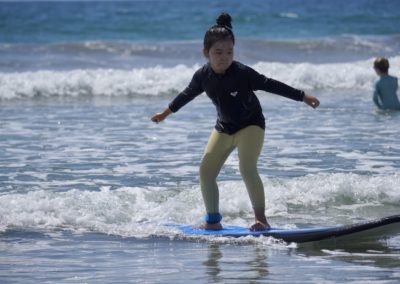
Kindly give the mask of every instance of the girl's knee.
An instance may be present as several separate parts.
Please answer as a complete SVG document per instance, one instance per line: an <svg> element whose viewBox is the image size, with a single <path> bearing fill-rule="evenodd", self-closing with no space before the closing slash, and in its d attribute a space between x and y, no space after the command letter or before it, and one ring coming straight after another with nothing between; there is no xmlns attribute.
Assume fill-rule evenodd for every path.
<svg viewBox="0 0 400 284"><path fill-rule="evenodd" d="M243 178L249 178L258 177L258 173L257 166L252 165L240 164L239 167L240 172Z"/></svg>
<svg viewBox="0 0 400 284"><path fill-rule="evenodd" d="M210 158L209 160L207 156L204 156L199 168L199 172L200 180L204 181L207 180L216 180L218 173L218 171L214 169L214 168L211 162L210 164Z"/></svg>

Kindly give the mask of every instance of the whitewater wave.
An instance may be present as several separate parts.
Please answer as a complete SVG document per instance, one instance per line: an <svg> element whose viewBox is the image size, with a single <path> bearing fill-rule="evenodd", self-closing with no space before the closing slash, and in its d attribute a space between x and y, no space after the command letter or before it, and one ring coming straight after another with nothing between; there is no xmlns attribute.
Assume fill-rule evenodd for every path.
<svg viewBox="0 0 400 284"><path fill-rule="evenodd" d="M201 65L196 64L192 66L178 65L170 68L159 66L147 68L138 68L129 70L111 69L82 69L67 71L38 71L11 73L0 73L0 96L1 100L41 97L66 97L89 96L158 96L168 94L175 94L185 88L190 81L193 74ZM252 65L253 68L269 77L279 80L297 88L305 90L328 90L343 89L371 91L376 77L371 67L373 58L367 60L348 63L328 63L324 64L296 63L261 62ZM400 56L390 58L392 67L391 73L400 77Z"/></svg>
<svg viewBox="0 0 400 284"><path fill-rule="evenodd" d="M183 189L171 188L165 187L123 187L113 190L105 186L96 191L72 190L60 192L48 190L37 190L24 193L7 192L0 194L0 232L12 229L53 230L71 230L77 232L91 231L124 236L147 237L153 234L164 234L167 229L162 224L170 223L191 224L199 223L204 210L200 191L198 186ZM303 220L316 224L333 224L343 222L350 222L349 218L354 220L368 218L380 217L393 214L399 210L400 194L397 189L400 183L400 175L396 174L381 176L367 176L352 174L319 174L290 179L277 178L264 180L266 191L266 212L275 226L288 227L297 227L296 220ZM242 182L236 181L220 182L220 207L226 224L246 226L252 221L252 209ZM314 212L319 212L317 217Z"/></svg>
<svg viewBox="0 0 400 284"><path fill-rule="evenodd" d="M183 89L190 79L190 75L194 72L197 67L188 67L180 65L172 68L165 68L159 67L134 69L129 71L110 69L84 70L62 71L44 71L13 73L4 73L0 74L0 83L2 86L0 93L0 99L28 98L39 97L55 97L64 96L68 97L87 96L126 96L138 94L143 95L160 95L174 90Z"/></svg>

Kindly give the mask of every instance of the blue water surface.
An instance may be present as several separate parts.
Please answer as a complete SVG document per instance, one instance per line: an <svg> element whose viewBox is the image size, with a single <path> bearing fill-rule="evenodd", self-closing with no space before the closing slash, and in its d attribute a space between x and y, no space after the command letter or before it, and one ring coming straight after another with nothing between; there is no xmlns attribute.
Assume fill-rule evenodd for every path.
<svg viewBox="0 0 400 284"><path fill-rule="evenodd" d="M202 39L207 28L215 23L214 20L221 11L229 12L233 18L234 29L238 37L259 38L312 38L347 34L368 35L390 35L400 33L397 24L400 20L400 2L391 0L374 1L370 0L347 1L343 0L307 0L303 1L291 0L282 1L278 0L264 1L255 0L245 1L235 0L231 1L158 0L154 1L103 1L99 2L83 1L65 1L43 2L39 1L19 2L0 2L0 42L6 43L26 42L69 42L90 40L165 41Z"/></svg>

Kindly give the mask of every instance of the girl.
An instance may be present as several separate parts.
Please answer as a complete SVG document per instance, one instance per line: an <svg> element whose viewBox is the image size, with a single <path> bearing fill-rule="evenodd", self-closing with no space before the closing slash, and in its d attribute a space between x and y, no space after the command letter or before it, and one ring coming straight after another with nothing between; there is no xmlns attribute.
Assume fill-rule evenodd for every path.
<svg viewBox="0 0 400 284"><path fill-rule="evenodd" d="M188 87L179 94L162 113L157 113L150 119L154 122L159 123L172 113L176 112L186 104L202 93L206 93L216 107L218 116L217 121L208 141L200 167L200 185L206 211L205 223L200 227L211 230L217 230L222 229L221 221L222 217L219 211L219 193L216 179L224 163L232 151L237 148L238 152L240 172L245 183L255 215L255 222L249 229L254 230L266 230L270 228L265 215L265 199L263 185L257 170L257 161L262 149L264 140L265 122L260 103L253 90L262 90L276 94L295 100L304 102L314 108L320 106L317 98L306 95L303 91L295 89L278 81L265 77L249 67L233 60L235 38L232 31L231 18L229 14L223 13L217 19L217 25L212 26L205 34L203 54L208 59L208 63L196 71Z"/></svg>

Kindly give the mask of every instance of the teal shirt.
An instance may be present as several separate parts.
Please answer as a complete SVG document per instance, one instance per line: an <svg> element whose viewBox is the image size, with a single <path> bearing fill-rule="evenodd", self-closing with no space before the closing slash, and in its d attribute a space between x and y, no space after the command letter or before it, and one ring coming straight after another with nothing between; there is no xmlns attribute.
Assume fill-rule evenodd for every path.
<svg viewBox="0 0 400 284"><path fill-rule="evenodd" d="M398 88L398 80L396 77L384 74L386 75L379 76L381 77L376 81L373 96L373 100L376 106L381 109L393 109L400 110L400 103L396 93Z"/></svg>

